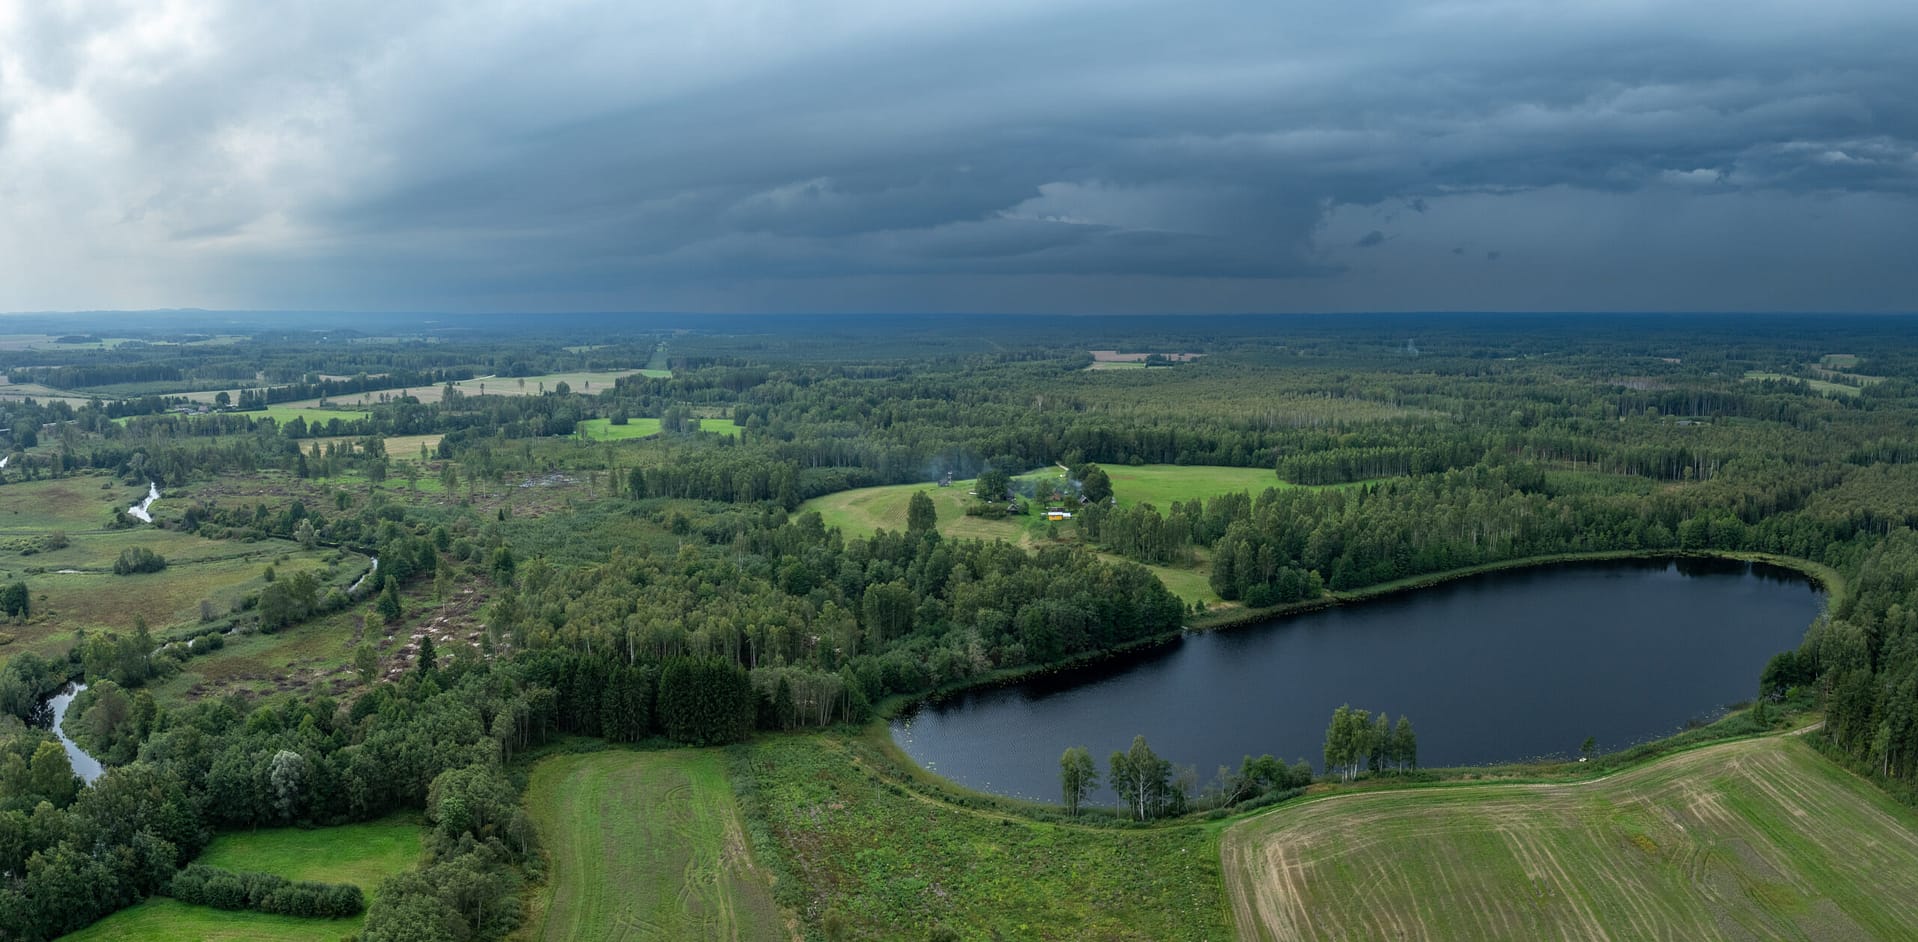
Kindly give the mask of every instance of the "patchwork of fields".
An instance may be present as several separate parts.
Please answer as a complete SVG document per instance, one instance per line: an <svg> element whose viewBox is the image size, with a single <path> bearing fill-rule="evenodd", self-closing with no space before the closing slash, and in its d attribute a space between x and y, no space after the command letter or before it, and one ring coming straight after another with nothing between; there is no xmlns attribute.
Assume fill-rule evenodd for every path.
<svg viewBox="0 0 1918 942"><path fill-rule="evenodd" d="M1494 785L1392 790L1347 795L1280 808L1228 830L1222 848L1232 912L1241 938L1263 940L1378 939L1907 939L1918 922L1918 814L1819 756L1797 737L1767 737L1705 747L1596 781L1562 785Z"/></svg>

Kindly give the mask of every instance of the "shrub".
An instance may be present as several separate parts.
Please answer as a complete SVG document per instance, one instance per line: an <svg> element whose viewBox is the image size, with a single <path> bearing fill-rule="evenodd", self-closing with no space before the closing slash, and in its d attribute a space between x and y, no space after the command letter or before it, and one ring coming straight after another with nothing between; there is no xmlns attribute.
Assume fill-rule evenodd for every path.
<svg viewBox="0 0 1918 942"><path fill-rule="evenodd" d="M259 872L235 872L200 864L192 864L175 875L168 888L168 894L180 902L228 910L251 910L269 914L316 918L336 918L357 915L366 908L365 896L358 886L351 884L331 884L307 881L294 882L277 875Z"/></svg>
<svg viewBox="0 0 1918 942"><path fill-rule="evenodd" d="M113 567L113 572L117 575L158 572L166 568L167 562L163 556L144 547L128 547L121 552Z"/></svg>

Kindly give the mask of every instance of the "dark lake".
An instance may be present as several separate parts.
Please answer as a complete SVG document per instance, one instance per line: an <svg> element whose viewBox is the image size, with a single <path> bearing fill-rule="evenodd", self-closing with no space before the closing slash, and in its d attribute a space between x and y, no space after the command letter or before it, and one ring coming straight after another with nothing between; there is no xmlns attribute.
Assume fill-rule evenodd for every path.
<svg viewBox="0 0 1918 942"><path fill-rule="evenodd" d="M968 692L910 709L891 724L894 740L919 764L972 789L1056 803L1059 755L1067 746L1087 746L1104 774L1107 757L1143 733L1160 757L1196 768L1202 785L1247 754L1309 760L1319 768L1327 722L1339 704L1413 718L1422 766L1467 765L1571 755L1592 735L1604 752L1670 734L1752 696L1767 659L1797 645L1824 603L1824 593L1798 573L1760 564L1688 559L1584 563L1495 572L1406 593L1249 626L1188 636L1157 648L1008 686Z"/></svg>

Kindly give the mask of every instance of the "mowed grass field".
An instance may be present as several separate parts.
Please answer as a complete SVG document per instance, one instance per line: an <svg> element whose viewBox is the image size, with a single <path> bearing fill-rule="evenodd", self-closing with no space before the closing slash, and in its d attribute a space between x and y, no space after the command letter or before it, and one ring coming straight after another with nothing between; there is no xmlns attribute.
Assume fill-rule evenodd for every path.
<svg viewBox="0 0 1918 942"><path fill-rule="evenodd" d="M422 853L420 823L412 816L397 816L374 822L313 830L285 828L219 835L197 861L233 870L265 871L292 879L356 883L370 900L382 879L415 867ZM156 897L110 916L82 930L62 937L60 942L103 942L125 940L160 942L332 942L356 935L364 918L312 919L219 910Z"/></svg>
<svg viewBox="0 0 1918 942"><path fill-rule="evenodd" d="M661 421L656 418L635 418L629 419L625 426L613 425L610 419L591 419L579 421L576 427L580 436L595 441L617 441L644 438L659 434L661 430ZM736 438L740 436L742 429L728 419L700 419L700 431Z"/></svg>
<svg viewBox="0 0 1918 942"><path fill-rule="evenodd" d="M1184 502L1230 492L1246 492L1256 496L1267 488L1291 488L1300 486L1281 480L1273 469L1211 466L1146 465L1142 466L1107 465L1103 467L1111 481L1115 496L1122 507L1149 502L1162 511L1169 511L1174 500Z"/></svg>
<svg viewBox="0 0 1918 942"><path fill-rule="evenodd" d="M714 750L608 751L545 758L534 770L524 799L552 861L545 886L537 892L533 917L522 937L559 942L574 940L780 940L789 938L772 897L767 875L754 863L727 780L724 754Z"/></svg>
<svg viewBox="0 0 1918 942"><path fill-rule="evenodd" d="M1242 940L1387 939L1911 939L1918 924L1918 815L1822 757L1796 737L1782 735L1709 746L1599 780L1566 785L1495 785L1390 790L1344 795L1285 807L1234 826L1223 836L1222 854L1231 907Z"/></svg>

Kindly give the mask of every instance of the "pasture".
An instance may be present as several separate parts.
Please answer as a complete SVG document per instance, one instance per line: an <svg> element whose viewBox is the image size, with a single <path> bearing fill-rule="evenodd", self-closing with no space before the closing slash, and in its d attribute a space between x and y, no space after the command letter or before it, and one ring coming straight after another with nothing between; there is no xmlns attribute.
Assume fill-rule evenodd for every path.
<svg viewBox="0 0 1918 942"><path fill-rule="evenodd" d="M1918 814L1823 758L1795 736L1775 736L1707 746L1608 777L1580 783L1473 785L1357 792L1283 807L1228 829L1221 848L1232 914L1241 939L1732 939L1765 938L1903 939L1918 922Z"/></svg>
<svg viewBox="0 0 1918 942"><path fill-rule="evenodd" d="M714 750L610 751L559 755L541 761L532 773L525 800L552 861L545 885L538 889L526 935L541 940L689 939L776 940L789 938L773 900L767 875L754 861L727 780L724 754Z"/></svg>
<svg viewBox="0 0 1918 942"><path fill-rule="evenodd" d="M416 866L422 853L419 822L408 816L396 816L373 822L312 830L281 828L219 835L197 861L232 870L272 872L290 879L356 883L370 900L382 879ZM333 942L357 934L363 918L313 919L185 905L169 898L155 897L61 938L60 942L101 942L132 939L177 942Z"/></svg>

